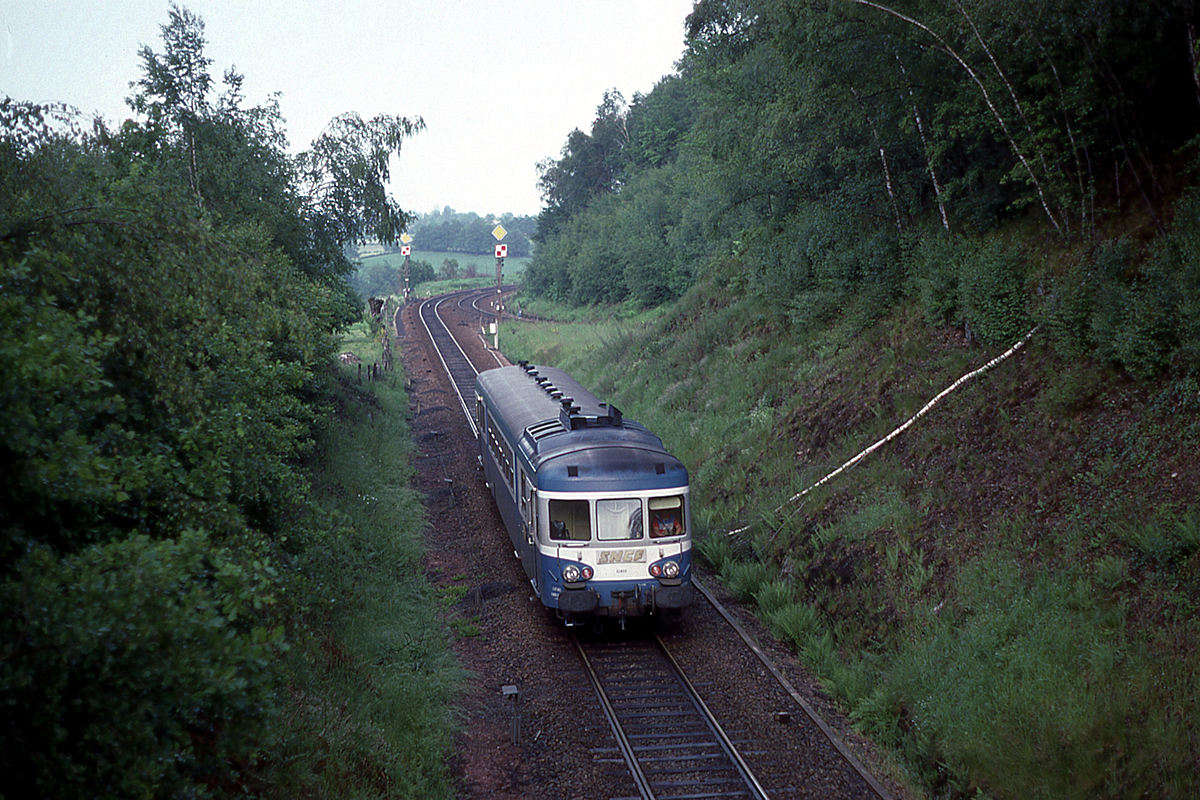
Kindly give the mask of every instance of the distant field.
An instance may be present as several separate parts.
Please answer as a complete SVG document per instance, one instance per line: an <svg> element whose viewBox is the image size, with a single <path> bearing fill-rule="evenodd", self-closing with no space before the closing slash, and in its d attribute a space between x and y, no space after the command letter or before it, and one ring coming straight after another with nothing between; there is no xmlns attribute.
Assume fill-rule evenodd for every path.
<svg viewBox="0 0 1200 800"><path fill-rule="evenodd" d="M416 251L411 258L429 263L434 267L435 271L439 270L443 262L448 259L456 260L460 269L465 272L472 264L479 275L495 276L495 257L491 255L483 255L429 251ZM531 257L507 257L504 262L503 273L505 281L516 280L520 277ZM372 256L360 259L364 265L382 262L398 268L403 265L403 256L397 253L389 253L377 256Z"/></svg>

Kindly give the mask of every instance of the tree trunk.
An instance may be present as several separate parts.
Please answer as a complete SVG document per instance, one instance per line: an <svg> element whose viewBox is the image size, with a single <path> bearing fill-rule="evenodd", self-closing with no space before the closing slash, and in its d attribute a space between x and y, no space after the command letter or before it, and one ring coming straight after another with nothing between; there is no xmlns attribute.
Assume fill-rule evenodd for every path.
<svg viewBox="0 0 1200 800"><path fill-rule="evenodd" d="M933 162L932 153L925 134L919 108L903 62L897 52L895 57L899 65L900 71L906 83L909 97L912 103L913 114L915 123L925 156L940 215L944 230L950 233L951 229L942 191Z"/></svg>
<svg viewBox="0 0 1200 800"><path fill-rule="evenodd" d="M1037 193L1045 214L1053 227L1061 235L1065 235L1063 228L1051 208L1043 183L1037 176L1020 146L1012 134L1007 123L996 107L982 80L972 67L938 34L921 22L886 6L867 0L845 0L849 2L871 8L899 19L923 31L937 42L938 47L961 66L978 88L989 110L999 126L1012 151L1024 168Z"/></svg>
<svg viewBox="0 0 1200 800"><path fill-rule="evenodd" d="M893 211L898 234L902 235L904 231L902 219L895 196L890 168L885 149L877 129L872 120L860 95L854 87L850 85L850 91L862 111L877 145L885 182L886 191Z"/></svg>

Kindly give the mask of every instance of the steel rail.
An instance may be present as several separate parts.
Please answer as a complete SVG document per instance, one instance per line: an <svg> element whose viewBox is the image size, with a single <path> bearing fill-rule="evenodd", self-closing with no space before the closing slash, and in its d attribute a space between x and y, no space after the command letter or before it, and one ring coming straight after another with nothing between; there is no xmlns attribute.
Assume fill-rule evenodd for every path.
<svg viewBox="0 0 1200 800"><path fill-rule="evenodd" d="M656 634L643 642L651 648L640 650L642 654L658 653L657 668L677 694L676 701L671 689L663 687L622 710L634 726L630 731L605 685L608 680L616 689L628 691L630 687L619 673L602 676L577 634L572 638L617 742L618 749L642 798L657 798L656 782L677 792L684 784L679 784L680 776L689 774L689 769L673 773L668 771L655 778L648 776L633 740L662 736L653 727L645 728L645 718L663 714L678 716L676 724L699 726L677 744L646 748L652 761L664 761L664 753L679 753L665 760L706 761L709 765L700 770L709 773L711 782L723 769L728 777L706 785L697 784L687 796L724 797L747 797L753 800L768 800L768 795L733 742L661 638ZM638 672L638 679L655 675L655 662L645 662ZM665 712L664 699L669 709L675 701L683 704ZM708 731L704 738L696 738L696 731ZM621 648L632 648L637 642L625 642ZM711 754L702 752L711 747Z"/></svg>
<svg viewBox="0 0 1200 800"><path fill-rule="evenodd" d="M733 742L702 698L697 690L660 636L656 632L654 640L688 693L689 697L697 707L716 736L727 757L732 761L743 780L751 791L751 797L768 800L768 795L757 779Z"/></svg>
<svg viewBox="0 0 1200 800"><path fill-rule="evenodd" d="M478 439L479 431L463 392L463 388L447 360L439 341L441 334L435 334L426 316L431 315L444 333L444 337L451 341L461 356L463 362L476 376L479 372L437 312L440 305L455 295L447 295L428 299L421 303L418 310L421 321L456 394L465 417L474 437Z"/></svg>
<svg viewBox="0 0 1200 800"><path fill-rule="evenodd" d="M655 794L624 728L619 719L615 708L582 645L577 635L570 638L575 646L596 692L603 712L616 740L619 751L629 770L640 798L644 800L654 800Z"/></svg>
<svg viewBox="0 0 1200 800"><path fill-rule="evenodd" d="M772 676L820 730L830 743L881 800L893 800L892 796L866 768L841 739L817 712L798 692L791 683L774 664L744 628L723 606L709 590L693 575L692 584L706 599L756 656Z"/></svg>

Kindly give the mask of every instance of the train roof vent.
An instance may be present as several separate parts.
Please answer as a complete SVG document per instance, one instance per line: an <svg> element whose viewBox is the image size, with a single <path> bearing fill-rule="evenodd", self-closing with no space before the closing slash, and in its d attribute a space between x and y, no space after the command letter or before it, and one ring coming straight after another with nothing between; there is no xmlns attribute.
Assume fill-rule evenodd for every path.
<svg viewBox="0 0 1200 800"><path fill-rule="evenodd" d="M565 429L560 420L556 418L529 425L526 431L529 437L535 442L554 434L564 432Z"/></svg>

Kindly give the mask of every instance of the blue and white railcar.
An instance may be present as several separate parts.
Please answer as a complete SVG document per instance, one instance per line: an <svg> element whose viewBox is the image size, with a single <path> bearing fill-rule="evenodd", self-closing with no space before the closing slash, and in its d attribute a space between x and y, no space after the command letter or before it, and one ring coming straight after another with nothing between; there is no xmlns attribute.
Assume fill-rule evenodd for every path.
<svg viewBox="0 0 1200 800"><path fill-rule="evenodd" d="M616 407L602 402L560 369L523 363L480 373L476 385L480 456L485 477L535 595L570 625L598 617L624 618L678 612L692 603L690 513L688 474L681 462L666 452L660 439L639 423L624 418Z"/></svg>

